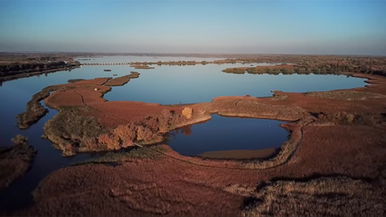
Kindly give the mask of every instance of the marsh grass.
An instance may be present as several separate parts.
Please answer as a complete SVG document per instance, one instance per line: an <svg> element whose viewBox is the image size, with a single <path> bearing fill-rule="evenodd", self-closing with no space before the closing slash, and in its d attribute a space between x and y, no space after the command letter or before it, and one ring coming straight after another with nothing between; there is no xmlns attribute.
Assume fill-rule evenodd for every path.
<svg viewBox="0 0 386 217"><path fill-rule="evenodd" d="M154 145L152 146L138 147L134 147L117 151L111 152L106 152L103 156L79 162L74 164L75 165L80 165L93 163L96 164L100 163L103 164L120 163L134 159L148 159L155 160L160 159L165 151L165 149L158 145Z"/></svg>

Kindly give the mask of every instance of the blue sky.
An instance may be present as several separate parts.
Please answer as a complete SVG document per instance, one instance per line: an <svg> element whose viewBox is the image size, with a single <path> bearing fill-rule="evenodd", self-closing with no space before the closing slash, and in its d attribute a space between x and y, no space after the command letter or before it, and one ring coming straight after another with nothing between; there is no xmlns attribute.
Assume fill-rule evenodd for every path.
<svg viewBox="0 0 386 217"><path fill-rule="evenodd" d="M185 53L189 52L200 53L283 53L306 54L355 54L386 55L386 0L298 0L264 0L259 1L245 0L137 0L111 0L0 0L0 51L77 51L100 52L158 52Z"/></svg>

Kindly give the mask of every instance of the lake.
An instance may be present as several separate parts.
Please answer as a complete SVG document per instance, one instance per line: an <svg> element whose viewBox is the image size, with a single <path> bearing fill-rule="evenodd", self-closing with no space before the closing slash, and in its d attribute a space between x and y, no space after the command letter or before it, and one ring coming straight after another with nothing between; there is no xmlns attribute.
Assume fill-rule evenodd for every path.
<svg viewBox="0 0 386 217"><path fill-rule="evenodd" d="M158 66L154 69L143 70L132 69L141 73L140 77L131 81L126 85L119 87L114 87L113 91L107 93L104 98L111 101L127 100L130 101L140 101L167 104L180 104L204 102L211 101L214 97L223 96L239 96L250 95L260 97L272 96L271 90L280 90L288 92L300 92L323 91L338 89L344 89L362 86L365 84L364 79L349 77L342 75L314 75L316 74L302 75L295 74L289 75L271 75L265 74L261 75L251 74L233 74L221 72L224 68L243 66L243 64L209 64L207 65L181 66ZM110 73L121 72L119 68Z"/></svg>

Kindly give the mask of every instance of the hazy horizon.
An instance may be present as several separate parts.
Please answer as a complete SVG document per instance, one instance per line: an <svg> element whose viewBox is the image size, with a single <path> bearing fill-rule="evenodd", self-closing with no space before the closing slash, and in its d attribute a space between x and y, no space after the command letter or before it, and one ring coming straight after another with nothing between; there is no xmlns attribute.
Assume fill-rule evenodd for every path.
<svg viewBox="0 0 386 217"><path fill-rule="evenodd" d="M272 1L228 0L206 1L202 0L188 1L167 0L163 1L125 1L85 0L81 1L67 0L50 1L46 0L2 0L0 4L0 26L2 30L0 37L0 52L85 52L108 53L160 53L164 54L189 53L228 54L294 54L371 55L386 56L386 1L337 0L333 1L298 1L282 0Z"/></svg>

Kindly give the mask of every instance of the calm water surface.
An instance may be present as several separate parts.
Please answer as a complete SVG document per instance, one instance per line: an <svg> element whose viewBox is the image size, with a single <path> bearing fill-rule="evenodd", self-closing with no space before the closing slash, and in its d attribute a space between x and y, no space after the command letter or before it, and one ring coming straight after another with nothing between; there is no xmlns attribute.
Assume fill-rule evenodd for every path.
<svg viewBox="0 0 386 217"><path fill-rule="evenodd" d="M288 131L281 127L280 124L284 122L274 120L246 118L224 117L216 115L212 115L212 119L204 123L196 124L188 128L184 128L176 130L170 133L168 142L169 146L177 152L184 155L195 156L205 153L203 152L229 150L254 150L272 148L278 148L288 139Z"/></svg>
<svg viewBox="0 0 386 217"><path fill-rule="evenodd" d="M272 95L271 90L280 90L290 92L299 92L322 91L358 87L364 85L364 79L349 77L341 75L316 75L312 74L308 75L273 75L235 74L225 73L221 71L225 68L243 66L242 64L224 64L220 65L212 64L207 65L201 65L178 67L180 66L161 66L154 69L146 70L134 70L141 72L140 78L132 80L126 85L119 87L115 87L114 90L106 94L105 98L112 101L125 100L151 102L165 104L170 104L207 102L218 96L238 96L249 95L262 97Z"/></svg>
<svg viewBox="0 0 386 217"><path fill-rule="evenodd" d="M223 59L225 58L212 58L196 57L188 56L190 57L178 56L173 57L169 56L153 56L144 55L140 56L107 56L87 57L78 58L81 63L118 63L139 62L148 62L169 61L211 61Z"/></svg>

